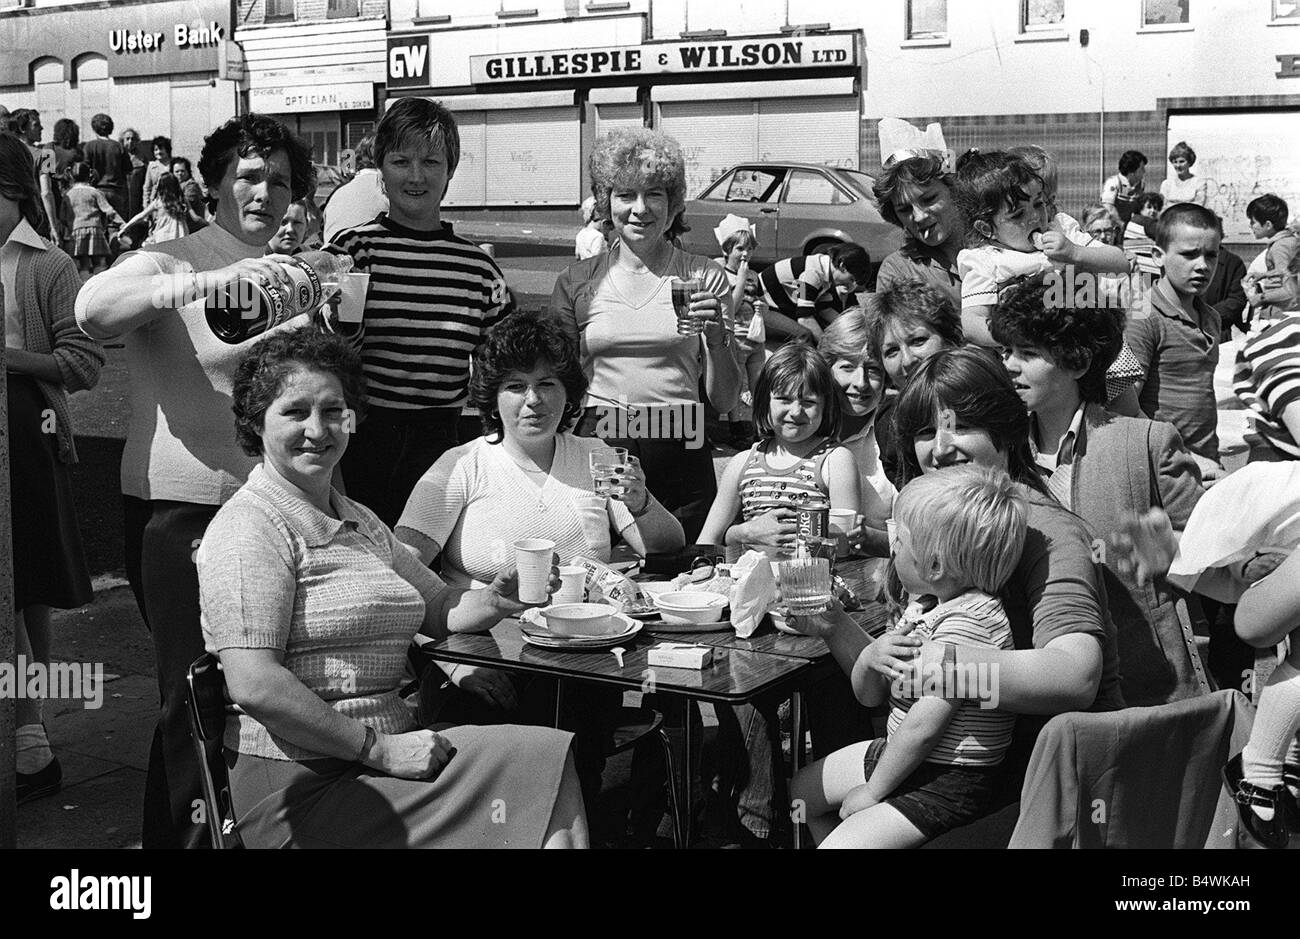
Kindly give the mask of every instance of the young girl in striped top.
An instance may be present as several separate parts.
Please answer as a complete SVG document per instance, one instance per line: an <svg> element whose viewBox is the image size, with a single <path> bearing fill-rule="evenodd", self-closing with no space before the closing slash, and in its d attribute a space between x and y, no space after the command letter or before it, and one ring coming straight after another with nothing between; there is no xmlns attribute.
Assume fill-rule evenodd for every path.
<svg viewBox="0 0 1300 939"><path fill-rule="evenodd" d="M796 513L805 503L829 503L832 508L860 512L860 481L853 453L837 442L841 414L838 391L829 367L812 346L798 341L783 345L764 365L754 389L754 416L760 442L734 456L727 465L699 539L700 543L758 547L773 555L791 551L796 539Z"/></svg>
<svg viewBox="0 0 1300 939"><path fill-rule="evenodd" d="M942 645L945 651L941 667L900 671L887 649L904 658L885 636L869 645L854 665L850 680L859 702L871 708L889 696L888 737L850 744L797 774L792 787L793 803L806 805L808 826L821 847L912 848L989 812L999 767L1011 742L1015 715L998 709L997 675L961 669L960 647L1014 648L1009 619L996 595L1018 564L1027 532L1027 502L1007 473L971 465L948 467L916 478L901 491L894 505L893 568L910 601L896 629Z"/></svg>

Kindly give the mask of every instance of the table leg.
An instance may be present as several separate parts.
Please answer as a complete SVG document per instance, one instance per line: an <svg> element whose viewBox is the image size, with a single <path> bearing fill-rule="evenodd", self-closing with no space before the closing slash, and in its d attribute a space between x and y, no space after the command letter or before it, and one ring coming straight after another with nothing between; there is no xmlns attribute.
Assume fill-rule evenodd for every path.
<svg viewBox="0 0 1300 939"><path fill-rule="evenodd" d="M693 740L692 735L692 712L693 702L687 697L684 709L684 754L682 776L682 797L680 801L682 816L682 846L689 849L691 842L693 814L692 793L693 786L692 763Z"/></svg>
<svg viewBox="0 0 1300 939"><path fill-rule="evenodd" d="M794 690L791 696L791 712L792 734L791 749L792 769L791 780L802 767L804 752L803 701L802 691ZM793 846L795 850L800 850L802 846L802 823L795 818L792 818L792 829Z"/></svg>
<svg viewBox="0 0 1300 939"><path fill-rule="evenodd" d="M563 693L564 681L562 678L557 678L556 683L554 726L557 729L561 729L561 713Z"/></svg>

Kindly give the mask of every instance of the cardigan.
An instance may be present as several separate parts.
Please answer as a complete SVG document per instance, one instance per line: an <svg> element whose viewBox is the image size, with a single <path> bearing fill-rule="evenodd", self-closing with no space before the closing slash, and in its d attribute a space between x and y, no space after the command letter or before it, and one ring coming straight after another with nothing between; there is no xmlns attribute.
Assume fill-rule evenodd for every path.
<svg viewBox="0 0 1300 939"><path fill-rule="evenodd" d="M77 456L67 393L94 388L106 357L98 343L84 334L77 325L74 311L80 280L75 262L52 242L42 238L46 246L43 251L28 245L19 245L15 284L20 309L24 311L24 348L30 352L52 355L62 377L62 385L35 380L55 416L59 458L63 463L77 463Z"/></svg>
<svg viewBox="0 0 1300 939"><path fill-rule="evenodd" d="M1197 465L1170 424L1114 415L1092 402L1084 408L1084 422L1075 444L1071 484L1072 509L1101 539L1116 531L1126 513L1141 514L1156 506L1169 514L1174 530L1182 530L1203 492ZM1202 618L1198 602L1162 578L1140 586L1131 572L1122 574L1112 560L1103 555L1109 613L1115 622L1123 696L1128 705L1154 705L1207 693L1211 687L1195 645L1194 626Z"/></svg>

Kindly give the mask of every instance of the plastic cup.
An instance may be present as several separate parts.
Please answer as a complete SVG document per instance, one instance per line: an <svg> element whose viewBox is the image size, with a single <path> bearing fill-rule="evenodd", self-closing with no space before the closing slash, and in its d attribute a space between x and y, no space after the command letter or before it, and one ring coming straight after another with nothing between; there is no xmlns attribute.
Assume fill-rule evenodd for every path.
<svg viewBox="0 0 1300 939"><path fill-rule="evenodd" d="M703 324L691 316L691 304L694 294L705 289L703 281L697 278L682 279L674 278L671 285L673 307L677 317L677 332L682 335L699 335L703 330Z"/></svg>
<svg viewBox="0 0 1300 939"><path fill-rule="evenodd" d="M339 281L338 321L344 323L358 323L362 322L370 275L368 272L352 272L343 274Z"/></svg>
<svg viewBox="0 0 1300 939"><path fill-rule="evenodd" d="M559 571L561 586L552 597L552 604L575 603L585 602L585 589L586 569L580 566L560 566Z"/></svg>
<svg viewBox="0 0 1300 939"><path fill-rule="evenodd" d="M544 603L548 598L551 563L556 544L552 541L544 539L524 539L514 543L518 580L518 597L521 602L533 604Z"/></svg>

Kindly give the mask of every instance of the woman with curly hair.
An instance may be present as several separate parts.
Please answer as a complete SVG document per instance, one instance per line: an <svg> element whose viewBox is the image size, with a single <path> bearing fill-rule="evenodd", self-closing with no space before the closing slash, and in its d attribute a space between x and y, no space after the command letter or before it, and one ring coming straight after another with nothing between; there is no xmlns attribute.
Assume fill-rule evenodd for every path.
<svg viewBox="0 0 1300 939"><path fill-rule="evenodd" d="M230 696L242 712L227 722L225 737L234 811L244 843L251 847L586 847L586 820L567 733L542 727L421 727L400 696L408 646L418 633L438 640L451 632L480 632L521 611L512 565L498 570L487 589L464 591L449 587L408 552L374 514L331 487L333 471L349 444L351 417L363 404L365 383L359 358L344 341L312 330L279 332L247 351L236 372L232 392L237 437L243 452L259 461L244 484L213 518L195 558L202 595L204 644L220 658ZM508 804L508 817L492 811Z"/></svg>
<svg viewBox="0 0 1300 939"><path fill-rule="evenodd" d="M688 542L696 539L717 491L709 448L705 445L701 384L713 408L724 414L735 406L744 378L731 352L731 289L725 272L715 261L684 252L669 239L680 230L685 201L685 163L679 143L662 133L639 129L616 132L597 141L589 162L598 214L611 218L616 237L607 253L574 263L557 279L549 308L576 349L589 384L576 434L604 438L610 445L624 447L641 460L649 490L682 522ZM679 323L672 297L673 280L695 280L688 316Z"/></svg>
<svg viewBox="0 0 1300 939"><path fill-rule="evenodd" d="M282 256L261 256L291 201L308 193L312 177L310 150L281 123L265 115L247 114L220 125L205 141L198 167L216 201L215 222L194 234L124 256L114 267L90 279L77 297L76 314L81 329L95 339L124 338L130 378L130 424L121 466L127 575L154 640L163 707L150 758L143 839L145 847L196 845L207 842L204 826L192 820L194 800L203 798L184 705L187 667L202 653L198 582L191 554L220 506L238 490L257 461L239 448L229 431L230 394L236 365L257 338L232 346L215 337L205 318L205 297L246 280L289 286ZM309 321L303 315L276 329L299 328Z"/></svg>
<svg viewBox="0 0 1300 939"><path fill-rule="evenodd" d="M1061 310L1046 302L1049 287L1029 282L1008 292L989 321L994 338L1005 348L1004 363L1017 392L1030 414L1029 442L1036 462L1056 500L1082 518L1099 539L1121 532L1125 518L1162 508L1175 531L1181 531L1203 492L1199 469L1172 424L1116 415L1105 409L1107 370L1122 346L1122 325L1111 310L1082 307ZM1210 686L1194 643L1194 626L1204 624L1198 599L1175 588L1156 572L1155 580L1141 579L1114 551L1101 552L1109 610L1116 625L1123 697L1128 705L1154 705L1207 692Z"/></svg>

